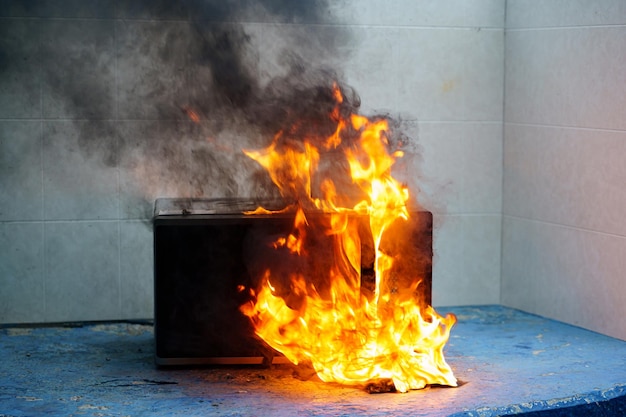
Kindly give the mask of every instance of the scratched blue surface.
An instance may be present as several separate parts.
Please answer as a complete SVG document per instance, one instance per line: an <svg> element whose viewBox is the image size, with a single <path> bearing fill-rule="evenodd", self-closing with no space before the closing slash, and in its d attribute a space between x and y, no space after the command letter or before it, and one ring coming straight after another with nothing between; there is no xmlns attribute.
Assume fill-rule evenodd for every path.
<svg viewBox="0 0 626 417"><path fill-rule="evenodd" d="M298 377L292 367L256 368L179 369L169 370L157 369L153 362L153 337L151 325L125 323L92 324L75 327L0 328L0 416L63 415L116 416L206 415L313 416L326 415L489 416L526 413L530 416L583 415L626 415L626 342L604 336L562 323L498 306L438 308L439 313L453 312L459 317L446 350L446 358L462 385L456 388L433 388L401 394L370 395L360 388L325 384L316 379ZM553 414L561 409L568 414Z"/></svg>

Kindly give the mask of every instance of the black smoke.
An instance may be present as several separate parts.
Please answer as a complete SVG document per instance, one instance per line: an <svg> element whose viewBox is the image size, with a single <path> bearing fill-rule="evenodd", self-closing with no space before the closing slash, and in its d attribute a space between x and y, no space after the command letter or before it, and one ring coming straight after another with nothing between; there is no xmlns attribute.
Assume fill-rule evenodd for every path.
<svg viewBox="0 0 626 417"><path fill-rule="evenodd" d="M344 115L358 111L360 100L357 93L344 83L340 67L351 42L349 29L334 21L329 8L331 0L196 0L178 1L131 0L123 2L102 3L101 19L43 19L36 31L31 31L32 53L24 53L23 44L11 41L0 48L0 72L17 72L23 56L41 61L42 117L75 123L77 146L86 157L122 173L122 191L137 196L148 217L155 197L273 197L278 193L264 172L241 152L241 148L259 148L267 146L278 131L288 131L290 138L325 137L336 129L336 121L328 117L337 104L333 90L338 85L345 99L339 109Z"/></svg>

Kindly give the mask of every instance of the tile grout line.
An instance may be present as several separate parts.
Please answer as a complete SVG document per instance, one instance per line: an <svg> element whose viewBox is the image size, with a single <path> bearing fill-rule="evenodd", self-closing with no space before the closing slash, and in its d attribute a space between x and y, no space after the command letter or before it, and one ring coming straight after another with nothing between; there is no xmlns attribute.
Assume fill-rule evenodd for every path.
<svg viewBox="0 0 626 417"><path fill-rule="evenodd" d="M39 140L40 146L40 165L41 187L41 235L42 261L41 259L42 267L42 305L43 315L42 319L45 323L47 319L46 290L47 290L46 285L48 272L47 269L46 232L45 213L45 201L44 156L44 137L43 133L44 129L43 120L40 120L40 130L39 132L40 136Z"/></svg>
<svg viewBox="0 0 626 417"><path fill-rule="evenodd" d="M88 218L84 219L71 219L37 220L4 220L0 222L3 224L23 224L40 223L45 222L46 224L65 223L74 223L78 224L83 223L110 223L122 221L131 222L141 222L150 221L150 218L130 218L126 219L118 218L110 218L106 219L98 218Z"/></svg>
<svg viewBox="0 0 626 417"><path fill-rule="evenodd" d="M564 125L557 125L537 123L519 122L514 122L506 121L505 124L513 126L528 127L532 127L552 129L565 129L582 131L595 132L625 133L626 133L626 129L613 129L609 128L589 127L574 126Z"/></svg>
<svg viewBox="0 0 626 417"><path fill-rule="evenodd" d="M122 247L121 240L122 242L121 235L121 222L119 219L117 223L118 251L118 257L117 261L118 261L117 275L118 297L118 319L123 319L122 308L122 282L121 275L122 271L121 262L121 255Z"/></svg>
<svg viewBox="0 0 626 417"><path fill-rule="evenodd" d="M42 306L43 314L42 321L46 322L48 317L47 306L47 282L48 278L47 261L46 228L45 197L45 150L44 129L43 98L43 65L41 59L41 40L42 32L38 31L40 36L38 53L39 61L39 115L40 129L39 133L40 153L41 198L41 225L42 271Z"/></svg>
<svg viewBox="0 0 626 417"><path fill-rule="evenodd" d="M120 163L121 159L120 148L120 141L119 134L116 134L116 154L117 162L116 166L117 180L117 228L118 246L117 250L118 254L118 268L117 275L118 297L118 318L123 318L122 276L122 239L121 235L122 231L121 222L122 209L121 196L121 178ZM113 24L114 44L114 72L115 76L114 81L115 89L114 93L115 101L115 117L116 125L119 118L119 88L118 46L118 26L114 20Z"/></svg>
<svg viewBox="0 0 626 417"><path fill-rule="evenodd" d="M504 226L504 217L505 175L506 171L505 167L506 127L506 78L507 74L506 70L507 40L507 22L508 0L505 0L504 6L503 27L503 52L502 65L503 69L502 78L502 114L501 137L502 144L501 149L501 164L502 174L501 178L500 199L500 248L499 259L500 265L499 288L499 303L502 304L503 300L504 266L503 260L504 250L504 239L505 235Z"/></svg>
<svg viewBox="0 0 626 417"><path fill-rule="evenodd" d="M495 26L478 24L466 26L462 25L452 25L402 24L349 23L315 22L290 22L250 20L242 19L244 20L221 20L217 21L211 20L206 20L207 23L212 24L218 23L233 26L249 25L254 26L297 27L311 27L330 28L341 27L354 28L398 29L411 30L409 29L430 30L476 30L479 26L480 30L498 31L503 29ZM189 12L185 18L152 18L148 17L134 18L116 16L110 17L49 17L19 16L0 16L0 21L14 19L33 20L68 21L124 21L144 23L185 23L189 21ZM608 27L615 26L625 26L617 24L615 25L603 25ZM590 26L593 27L603 27L601 26ZM561 27L554 27L557 29Z"/></svg>
<svg viewBox="0 0 626 417"><path fill-rule="evenodd" d="M596 25L575 25L553 26L522 27L512 28L507 29L508 31L515 32L547 31L564 30L594 29L617 28L626 28L626 25L622 24L598 24Z"/></svg>
<svg viewBox="0 0 626 417"><path fill-rule="evenodd" d="M626 235L614 233L593 229L576 226L568 224L554 222L554 221L543 220L515 215L509 214L505 214L504 217L512 219L540 224L548 225L560 228L589 233L593 233L601 235L619 238L626 239Z"/></svg>

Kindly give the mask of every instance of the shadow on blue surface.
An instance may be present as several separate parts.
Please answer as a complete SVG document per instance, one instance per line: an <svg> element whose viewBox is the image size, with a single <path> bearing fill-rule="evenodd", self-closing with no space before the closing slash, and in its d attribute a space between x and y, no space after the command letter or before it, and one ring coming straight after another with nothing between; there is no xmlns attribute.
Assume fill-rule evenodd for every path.
<svg viewBox="0 0 626 417"><path fill-rule="evenodd" d="M622 396L608 400L568 407L517 414L520 417L607 417L626 416L626 394Z"/></svg>

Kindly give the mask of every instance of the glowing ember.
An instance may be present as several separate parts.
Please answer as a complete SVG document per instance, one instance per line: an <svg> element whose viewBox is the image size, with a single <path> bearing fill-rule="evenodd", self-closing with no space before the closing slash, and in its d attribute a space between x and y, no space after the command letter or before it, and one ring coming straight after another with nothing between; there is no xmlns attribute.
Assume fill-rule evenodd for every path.
<svg viewBox="0 0 626 417"><path fill-rule="evenodd" d="M269 148L245 153L265 168L285 199L295 203L288 209L296 212L293 232L277 238L271 245L278 251L283 251L286 264L300 265L285 276L284 269L268 267L263 274L261 289L249 289L256 300L240 308L252 321L257 335L295 364L310 363L323 381L357 385L390 378L399 392L422 388L429 384L456 386L456 380L443 355L443 347L456 320L454 316L441 317L429 306L423 305L416 292L421 277L409 277L406 288L397 288L395 275L402 258L388 254L381 247L381 240L394 223L408 221L408 190L391 176L391 168L402 151L389 152L389 128L387 120L373 120L345 111L341 90L335 85L331 92L336 105L329 115L337 129L327 137L293 138L289 132L278 132ZM374 264L375 286L368 294L361 286L361 250L360 221L367 218L375 255ZM346 173L361 198L348 208L338 203L350 200L337 192L336 175ZM336 156L339 152L345 164L340 163L322 179L317 168L325 154ZM315 256L324 260L321 267L305 268ZM312 185L321 196L313 198ZM251 214L269 212L261 207Z"/></svg>

